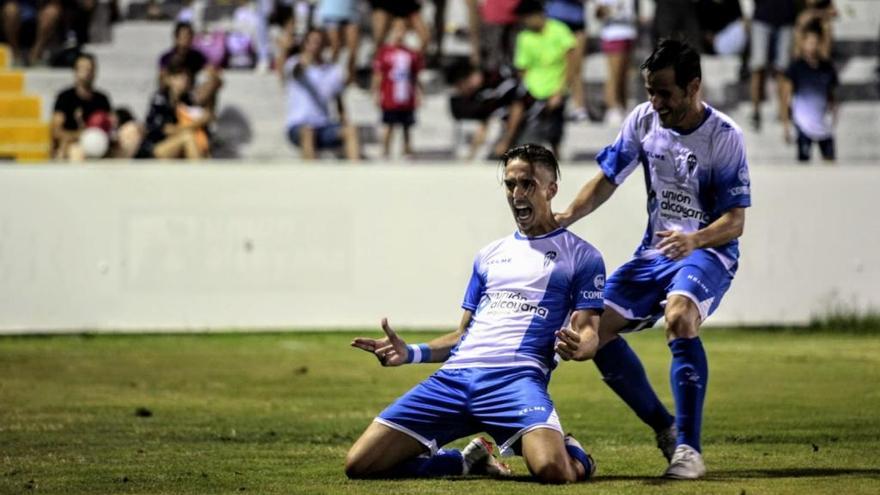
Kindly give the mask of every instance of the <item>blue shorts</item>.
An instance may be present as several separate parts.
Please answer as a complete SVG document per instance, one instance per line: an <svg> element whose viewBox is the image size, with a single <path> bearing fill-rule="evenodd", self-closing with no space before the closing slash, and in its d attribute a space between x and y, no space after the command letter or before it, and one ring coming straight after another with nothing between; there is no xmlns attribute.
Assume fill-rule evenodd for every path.
<svg viewBox="0 0 880 495"><path fill-rule="evenodd" d="M604 291L605 304L632 322L625 330L631 331L649 328L664 315L664 306L669 295L675 294L685 296L696 304L699 310L702 322L714 312L731 283L733 276L716 256L710 252L702 249L695 251L685 259L677 261L661 256L653 259L634 258L616 270L607 280Z"/></svg>
<svg viewBox="0 0 880 495"><path fill-rule="evenodd" d="M412 436L433 453L451 441L485 431L499 444L502 456L520 452L520 439L526 432L539 428L550 428L563 433L556 411L547 391L549 376L539 369L527 366L489 368L441 369L413 388L382 412L374 421Z"/></svg>
<svg viewBox="0 0 880 495"><path fill-rule="evenodd" d="M314 127L315 143L316 149L320 149L337 148L341 146L343 142L342 137L342 126L339 124L330 124L324 126ZM301 125L295 125L288 128L288 137L291 143L297 146L301 146L300 139L300 131Z"/></svg>

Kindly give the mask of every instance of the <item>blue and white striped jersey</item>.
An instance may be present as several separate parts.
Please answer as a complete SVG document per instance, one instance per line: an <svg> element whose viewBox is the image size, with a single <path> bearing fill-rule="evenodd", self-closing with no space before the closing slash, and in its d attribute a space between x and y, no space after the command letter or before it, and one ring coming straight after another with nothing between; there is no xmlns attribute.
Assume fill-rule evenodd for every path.
<svg viewBox="0 0 880 495"><path fill-rule="evenodd" d="M543 236L528 238L518 232L489 244L477 254L462 306L474 313L471 323L459 344L453 349L443 368L499 367L504 366L534 366L548 372L555 366L555 333L567 323L572 311L586 309L602 312L605 269L601 255L597 249L566 229L558 229Z"/></svg>
<svg viewBox="0 0 880 495"><path fill-rule="evenodd" d="M661 255L655 245L661 240L655 233L665 230L693 232L709 225L731 208L751 206L749 170L741 130L729 117L707 105L703 122L695 129L685 132L661 126L659 117L648 101L638 106L626 119L614 143L603 150L596 158L606 177L616 184L621 184L640 163L644 167L647 192L648 226L642 242L636 251L636 257L651 258ZM739 256L738 241L734 240L724 245L707 249L721 260L731 273L736 271Z"/></svg>

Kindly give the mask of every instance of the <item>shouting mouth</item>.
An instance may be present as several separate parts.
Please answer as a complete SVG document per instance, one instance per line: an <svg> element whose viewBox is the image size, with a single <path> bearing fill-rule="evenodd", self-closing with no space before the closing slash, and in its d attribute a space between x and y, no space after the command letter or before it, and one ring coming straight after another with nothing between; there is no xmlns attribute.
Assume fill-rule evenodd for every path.
<svg viewBox="0 0 880 495"><path fill-rule="evenodd" d="M523 221L527 220L532 216L533 210L530 206L524 205L518 206L514 204L513 210L514 208L514 212L515 218L519 221Z"/></svg>

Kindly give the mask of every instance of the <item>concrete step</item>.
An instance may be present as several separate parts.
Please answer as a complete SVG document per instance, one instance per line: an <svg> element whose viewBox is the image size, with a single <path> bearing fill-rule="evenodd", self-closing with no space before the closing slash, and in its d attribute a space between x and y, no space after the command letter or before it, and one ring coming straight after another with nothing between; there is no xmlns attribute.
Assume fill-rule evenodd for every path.
<svg viewBox="0 0 880 495"><path fill-rule="evenodd" d="M50 155L50 148L48 144L8 144L0 143L0 159L10 160L14 160L18 162L44 162L48 160Z"/></svg>
<svg viewBox="0 0 880 495"><path fill-rule="evenodd" d="M24 89L24 73L19 70L6 70L0 69L0 93L21 93Z"/></svg>
<svg viewBox="0 0 880 495"><path fill-rule="evenodd" d="M51 141L51 134L49 125L42 121L34 119L0 119L0 143L9 144L39 144L48 145Z"/></svg>
<svg viewBox="0 0 880 495"><path fill-rule="evenodd" d="M0 43L0 69L4 69L10 66L12 62L12 55L11 50L8 45Z"/></svg>
<svg viewBox="0 0 880 495"><path fill-rule="evenodd" d="M25 119L41 119L41 100L40 96L9 93L0 93L0 115L2 118Z"/></svg>

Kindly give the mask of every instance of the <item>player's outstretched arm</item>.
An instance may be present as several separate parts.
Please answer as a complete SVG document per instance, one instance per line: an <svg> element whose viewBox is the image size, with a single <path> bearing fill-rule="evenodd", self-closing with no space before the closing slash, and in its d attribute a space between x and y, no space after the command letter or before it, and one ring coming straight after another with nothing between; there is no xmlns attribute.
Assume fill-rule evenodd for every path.
<svg viewBox="0 0 880 495"><path fill-rule="evenodd" d="M387 317L382 319L381 325L386 337L378 339L359 337L350 342L352 346L374 354L383 366L397 366L413 362L444 362L448 357L450 352L459 342L472 317L472 312L465 310L459 328L454 331L432 340L426 344L412 345L408 346L389 325Z"/></svg>
<svg viewBox="0 0 880 495"><path fill-rule="evenodd" d="M558 339L555 350L563 360L585 361L594 357L598 349L598 328L600 319L599 312L592 310L580 310L573 313L571 319L571 327L562 329L555 333Z"/></svg>
<svg viewBox="0 0 880 495"><path fill-rule="evenodd" d="M563 227L567 227L595 210L612 196L617 187L617 185L607 178L604 172L600 171L596 176L584 185L568 208L564 211L555 215L557 222Z"/></svg>
<svg viewBox="0 0 880 495"><path fill-rule="evenodd" d="M674 260L682 259L688 256L696 249L717 247L725 244L741 236L744 230L745 214L745 208L738 207L730 209L709 225L704 228L692 233L686 233L675 231L659 231L657 235L664 238L656 245L665 256Z"/></svg>

